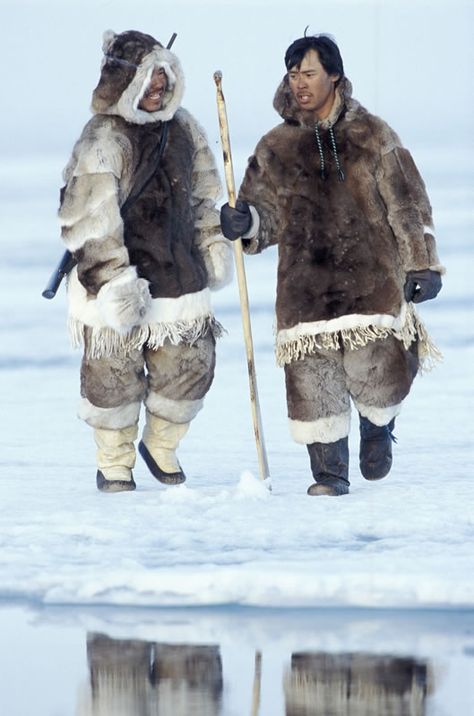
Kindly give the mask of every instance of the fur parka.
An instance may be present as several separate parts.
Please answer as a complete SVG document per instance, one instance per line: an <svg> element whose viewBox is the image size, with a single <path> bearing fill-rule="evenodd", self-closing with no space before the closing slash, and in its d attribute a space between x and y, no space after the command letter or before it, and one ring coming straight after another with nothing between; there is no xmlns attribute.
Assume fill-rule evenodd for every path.
<svg viewBox="0 0 474 716"><path fill-rule="evenodd" d="M178 58L149 35L133 31L117 34L110 31L104 34L104 58L99 82L93 93L92 106L93 117L86 125L64 172L65 183L59 212L63 240L78 262L68 281L70 331L75 344L83 344L84 326L89 327L88 356L97 358L142 347L158 348L167 338L174 343L194 340L211 328L219 334L219 326L213 317L209 291L225 285L232 279L232 254L230 242L221 235L216 201L221 193L220 179L204 132L190 113L180 107L184 88L184 77ZM155 68L163 68L167 77L167 86L159 111L147 112L138 107ZM152 178L133 205L125 209L127 199L149 174ZM169 129L163 156L156 168L153 164L166 122Z"/></svg>
<svg viewBox="0 0 474 716"><path fill-rule="evenodd" d="M421 354L431 351L427 335L412 306L404 301L403 289L407 271L427 268L443 272L436 251L431 209L423 181L409 152L404 148L395 132L380 118L371 114L352 98L350 82L344 77L336 88L336 98L329 116L318 124L297 106L285 77L275 94L274 107L285 120L261 139L249 161L239 196L253 207L254 223L243 246L246 253L255 253L277 243L279 255L276 305L277 331L277 359L280 364L290 363L317 349L355 348L393 333L408 347L415 338L420 341Z"/></svg>

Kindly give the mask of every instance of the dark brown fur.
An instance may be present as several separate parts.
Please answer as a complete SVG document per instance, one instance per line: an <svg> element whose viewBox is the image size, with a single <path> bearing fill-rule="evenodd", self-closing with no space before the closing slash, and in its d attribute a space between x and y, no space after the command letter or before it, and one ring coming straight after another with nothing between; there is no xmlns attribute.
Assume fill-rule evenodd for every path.
<svg viewBox="0 0 474 716"><path fill-rule="evenodd" d="M339 161L345 173L345 181L339 181L327 124L321 123L320 132L326 166L326 180L320 177L321 162L315 136L314 125L297 114L289 119L288 99L285 110L288 121L276 127L263 137L249 163L239 196L257 208L261 221L258 239L247 243L246 251L250 253L261 250L271 244L278 244L279 255L277 303L277 329L289 328L299 323L332 319L353 314L399 314L403 298L403 287L406 271L430 267L438 261L431 236L425 235L424 227L431 224L431 210L423 182L408 151L401 146L397 136L381 119L370 114L350 97L348 81L338 94L338 111L334 119L334 133Z"/></svg>

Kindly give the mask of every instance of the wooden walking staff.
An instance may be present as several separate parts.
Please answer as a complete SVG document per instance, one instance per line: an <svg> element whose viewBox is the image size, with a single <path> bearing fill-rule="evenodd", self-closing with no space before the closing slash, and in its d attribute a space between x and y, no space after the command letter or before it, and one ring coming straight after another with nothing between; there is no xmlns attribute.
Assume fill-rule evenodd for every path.
<svg viewBox="0 0 474 716"><path fill-rule="evenodd" d="M243 330L246 351L253 422L261 480L264 480L269 477L269 470L265 447L257 387L252 335L251 329L248 294L241 238L233 241L235 263L239 290ZM236 194L229 134L225 101L222 89L222 73L218 71L213 74L217 90L217 104L225 174L229 206L235 207Z"/></svg>

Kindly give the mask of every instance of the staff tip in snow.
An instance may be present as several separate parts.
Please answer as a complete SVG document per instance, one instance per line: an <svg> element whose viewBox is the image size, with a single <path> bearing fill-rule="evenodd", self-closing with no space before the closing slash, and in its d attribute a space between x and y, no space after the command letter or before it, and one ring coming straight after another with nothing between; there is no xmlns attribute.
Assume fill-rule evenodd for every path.
<svg viewBox="0 0 474 716"><path fill-rule="evenodd" d="M256 375L247 286L243 258L242 243L240 239L234 242L234 254L240 299L244 338L247 360L252 416L261 480L265 481L270 477L266 452L263 435L263 429L259 405ZM221 85L222 73L217 70L213 75L217 91L217 106L225 173L229 205L235 208L235 186L226 107Z"/></svg>

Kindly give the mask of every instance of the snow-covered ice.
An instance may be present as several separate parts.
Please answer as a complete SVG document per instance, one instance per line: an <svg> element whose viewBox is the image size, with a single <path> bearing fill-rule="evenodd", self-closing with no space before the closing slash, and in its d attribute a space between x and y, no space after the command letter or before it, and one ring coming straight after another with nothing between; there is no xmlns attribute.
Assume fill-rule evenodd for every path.
<svg viewBox="0 0 474 716"><path fill-rule="evenodd" d="M358 472L356 420L351 435L351 495L343 498L308 498L305 491L311 481L307 451L290 440L287 426L283 374L274 362L272 325L276 255L272 251L246 259L259 394L271 476L271 491L260 481L251 420L247 374L236 283L215 295L215 310L229 333L219 342L215 384L180 448L180 459L189 478L184 486L165 488L155 481L138 457L135 473L137 491L103 496L95 488L94 448L91 430L77 419L79 354L70 349L65 328L66 305L64 287L52 302L41 298L41 290L62 250L56 235L55 200L62 157L3 165L0 181L6 199L1 219L2 251L1 301L2 309L0 375L2 400L0 505L0 596L50 604L102 604L156 606L237 604L279 607L318 606L469 608L474 605L472 466L473 289L467 269L474 253L470 241L473 219L469 168L460 160L441 166L420 150L419 158L431 191L437 223L440 253L448 271L440 298L419 309L445 359L435 370L418 378L397 423L394 465L389 478L374 484L365 482Z"/></svg>

